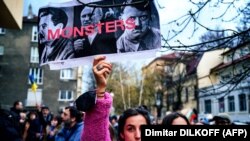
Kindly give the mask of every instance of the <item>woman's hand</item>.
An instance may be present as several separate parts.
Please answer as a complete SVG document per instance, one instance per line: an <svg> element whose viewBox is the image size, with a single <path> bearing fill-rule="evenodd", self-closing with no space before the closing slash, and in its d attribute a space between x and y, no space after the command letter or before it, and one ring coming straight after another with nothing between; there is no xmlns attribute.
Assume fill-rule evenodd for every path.
<svg viewBox="0 0 250 141"><path fill-rule="evenodd" d="M98 97L103 97L104 95L104 93L106 89L107 83L107 79L109 75L111 72L112 68L112 64L106 61L106 56L100 55L95 57L93 63L93 67L92 69L96 80L97 86L96 93Z"/></svg>

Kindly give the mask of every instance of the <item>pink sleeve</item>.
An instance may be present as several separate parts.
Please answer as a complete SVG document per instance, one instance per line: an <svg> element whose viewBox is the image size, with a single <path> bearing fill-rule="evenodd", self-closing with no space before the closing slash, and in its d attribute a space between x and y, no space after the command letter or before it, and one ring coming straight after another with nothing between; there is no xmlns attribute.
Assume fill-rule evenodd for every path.
<svg viewBox="0 0 250 141"><path fill-rule="evenodd" d="M109 130L109 116L112 104L112 98L109 93L106 92L105 95L104 99L97 99L96 104L90 111L86 112L86 116L85 117L83 131L81 137L81 141L111 141Z"/></svg>

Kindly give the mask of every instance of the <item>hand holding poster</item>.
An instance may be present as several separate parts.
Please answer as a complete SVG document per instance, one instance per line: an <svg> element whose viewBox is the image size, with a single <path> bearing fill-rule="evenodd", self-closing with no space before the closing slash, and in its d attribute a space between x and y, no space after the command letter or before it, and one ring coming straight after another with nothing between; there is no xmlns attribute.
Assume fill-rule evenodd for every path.
<svg viewBox="0 0 250 141"><path fill-rule="evenodd" d="M101 1L89 3L73 2L69 2L61 4L51 5L46 6L39 9L38 29L39 33L39 57L41 65L48 64L54 69L58 69L79 66L79 64L86 64L91 62L93 56L100 54L105 54L110 61L125 60L128 58L141 58L154 57L156 52L161 46L161 39L158 13L155 7L153 0L117 0L118 2L114 5L112 1Z"/></svg>

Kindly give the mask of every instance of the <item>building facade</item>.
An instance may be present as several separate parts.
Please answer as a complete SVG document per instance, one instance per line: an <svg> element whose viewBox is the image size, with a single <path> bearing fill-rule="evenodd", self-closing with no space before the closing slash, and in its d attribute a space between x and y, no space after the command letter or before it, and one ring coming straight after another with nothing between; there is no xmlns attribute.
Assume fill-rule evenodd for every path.
<svg viewBox="0 0 250 141"><path fill-rule="evenodd" d="M77 68L72 68L61 70L50 70L48 66L39 66L38 43L37 21L37 17L29 15L23 18L23 26L22 30L8 29L0 28L0 99L0 103L2 108L10 108L15 100L19 100L23 101L24 105L27 109L32 109L36 108L36 105L44 104L48 106L54 114L63 109L66 106L70 105L81 93L81 76L82 70ZM38 87L35 92L31 90L31 83L29 77L32 75Z"/></svg>
<svg viewBox="0 0 250 141"><path fill-rule="evenodd" d="M219 113L223 113L225 112L229 114L233 121L250 122L250 106L250 76L249 78L250 70L250 44L244 44L232 49L226 50L218 50L209 52L204 55L198 67L199 77L199 102L201 114L209 114L216 115ZM203 65L207 65L207 73L205 74L201 69ZM213 60L217 57L217 61ZM214 59L208 59L212 57Z"/></svg>
<svg viewBox="0 0 250 141"><path fill-rule="evenodd" d="M154 76L159 76L155 78L155 91L159 91L159 90L163 92L163 106L162 111L164 116L167 111L176 111L184 109L197 109L197 86L196 67L200 58L194 54L190 54L178 52L167 54L156 58L143 68L145 75Z"/></svg>

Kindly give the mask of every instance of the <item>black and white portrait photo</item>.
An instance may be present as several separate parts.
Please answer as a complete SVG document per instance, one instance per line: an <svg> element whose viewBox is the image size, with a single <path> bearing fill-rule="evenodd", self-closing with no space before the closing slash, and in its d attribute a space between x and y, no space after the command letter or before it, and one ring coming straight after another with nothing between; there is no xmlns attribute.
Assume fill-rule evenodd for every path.
<svg viewBox="0 0 250 141"><path fill-rule="evenodd" d="M117 41L117 45L118 53L129 52L133 52L153 49L160 48L161 44L161 37L159 27L159 25L154 27L153 22L153 16L157 11L156 12L154 8L151 7L153 6L149 1L145 1L140 4L132 5L125 6L121 8L120 18L125 22L124 26L127 26L127 23L133 22L134 26L131 30L131 28L126 28L123 33L118 39ZM127 2L128 4L137 2L137 0L128 0ZM158 18L158 22L159 21L159 17L157 14Z"/></svg>
<svg viewBox="0 0 250 141"><path fill-rule="evenodd" d="M67 31L67 27L72 27L72 23L70 21L71 19L69 18L70 14L70 12L72 13L73 8L67 8L67 10L61 9L63 8L50 7L48 8L43 8L39 10L38 33L39 31L39 54L40 62L42 63L46 63L50 61L53 61L62 60L74 58L74 50L72 45L72 41L68 38ZM66 10L69 14L67 16Z"/></svg>
<svg viewBox="0 0 250 141"><path fill-rule="evenodd" d="M152 0L117 0L117 4L110 1L97 1L97 2L73 4L69 2L64 4L56 6L55 5L41 8L39 9L38 20L39 41L38 45L39 49L40 65L51 63L51 62L56 63L64 62L64 64L72 60L84 63L87 59L100 54L104 54L108 56L112 56L113 60L118 59L129 59L132 55L135 59L140 52L140 57L147 57L147 55L142 55L146 53L151 56L154 55L147 52L161 48L161 38L158 12Z"/></svg>
<svg viewBox="0 0 250 141"><path fill-rule="evenodd" d="M95 8L86 6L77 6L79 7L75 7L75 26L76 28L77 26L80 31L75 35L74 46L77 53L76 52L76 57L82 57L100 54L105 54L116 53L116 43L115 32L107 32L105 28L107 27L105 25L107 21L105 17L106 11L107 13L106 8L98 8L100 7ZM115 21L113 19L111 22Z"/></svg>

